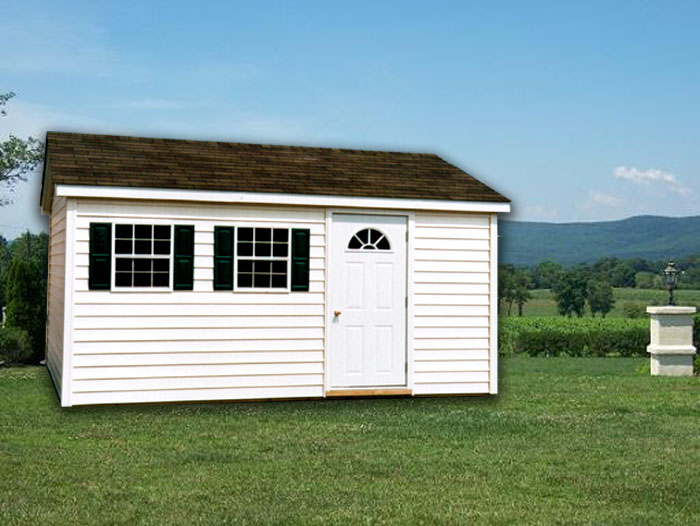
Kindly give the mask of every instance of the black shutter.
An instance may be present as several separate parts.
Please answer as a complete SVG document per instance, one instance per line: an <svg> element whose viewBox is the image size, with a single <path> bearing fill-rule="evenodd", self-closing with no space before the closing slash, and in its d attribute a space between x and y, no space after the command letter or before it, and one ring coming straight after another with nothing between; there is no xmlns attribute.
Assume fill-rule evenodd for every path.
<svg viewBox="0 0 700 526"><path fill-rule="evenodd" d="M233 290L234 260L234 227L215 227L214 234L214 290Z"/></svg>
<svg viewBox="0 0 700 526"><path fill-rule="evenodd" d="M292 291L309 291L309 246L310 230L306 229L292 229L292 235L291 288Z"/></svg>
<svg viewBox="0 0 700 526"><path fill-rule="evenodd" d="M90 249L89 260L89 290L110 290L111 286L111 265L112 227L112 223L90 223L90 238L89 245Z"/></svg>
<svg viewBox="0 0 700 526"><path fill-rule="evenodd" d="M174 290L193 290L194 256L194 225L174 225Z"/></svg>

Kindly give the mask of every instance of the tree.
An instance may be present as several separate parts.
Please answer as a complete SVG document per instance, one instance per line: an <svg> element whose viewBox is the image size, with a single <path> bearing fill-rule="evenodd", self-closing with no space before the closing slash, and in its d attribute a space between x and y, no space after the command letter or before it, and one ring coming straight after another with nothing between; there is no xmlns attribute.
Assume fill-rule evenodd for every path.
<svg viewBox="0 0 700 526"><path fill-rule="evenodd" d="M694 266L685 271L684 275L682 277L682 281L678 285L684 288L695 289L700 289L700 266Z"/></svg>
<svg viewBox="0 0 700 526"><path fill-rule="evenodd" d="M532 297L529 289L532 283L532 279L530 274L526 268L517 268L513 277L513 290L512 294L513 300L518 307L518 316L522 317L524 304Z"/></svg>
<svg viewBox="0 0 700 526"><path fill-rule="evenodd" d="M603 257L595 262L592 268L593 273L601 279L608 281L610 281L612 275L615 268L622 263L615 257Z"/></svg>
<svg viewBox="0 0 700 526"><path fill-rule="evenodd" d="M567 271L561 275L553 289L554 294L557 304L558 312L563 316L571 316L574 312L579 317L583 316L587 297L587 285L590 272L584 267L579 267Z"/></svg>
<svg viewBox="0 0 700 526"><path fill-rule="evenodd" d="M627 261L627 263L632 267L635 272L655 272L658 270L655 263L649 260L642 258L635 258Z"/></svg>
<svg viewBox="0 0 700 526"><path fill-rule="evenodd" d="M48 264L48 236L45 232L37 235L26 232L9 243L0 236L0 305L7 305L7 325L21 330L26 334L31 352L22 359L37 362L44 357L46 320L46 287Z"/></svg>
<svg viewBox="0 0 700 526"><path fill-rule="evenodd" d="M31 172L42 162L44 153L44 146L42 142L32 137L22 139L10 133L8 138L0 143L0 184L4 184L12 191L18 181L26 181L26 176ZM0 116L6 116L8 112L4 109L8 101L16 95L12 92L0 93ZM6 205L12 200L5 198L0 201L0 205Z"/></svg>
<svg viewBox="0 0 700 526"><path fill-rule="evenodd" d="M7 301L8 274L13 260L20 260L37 265L41 271L39 276L40 280L40 286L45 290L46 286L48 267L48 236L46 233L32 234L28 231L23 234L12 241L8 242L0 235L0 305L7 305Z"/></svg>
<svg viewBox="0 0 700 526"><path fill-rule="evenodd" d="M510 316L513 303L515 299L513 294L514 288L514 281L515 267L510 264L506 264L499 267L498 280L499 311L501 303L505 303L508 306L507 313Z"/></svg>
<svg viewBox="0 0 700 526"><path fill-rule="evenodd" d="M16 95L15 94L14 92L9 92L5 93L0 93L0 116L6 116L7 114L5 107L7 103L8 99L9 100Z"/></svg>
<svg viewBox="0 0 700 526"><path fill-rule="evenodd" d="M630 262L621 260L615 257L605 257L598 260L593 266L592 272L596 275L597 279L611 283L613 287L634 287L634 283L635 269Z"/></svg>
<svg viewBox="0 0 700 526"><path fill-rule="evenodd" d="M41 268L47 268L48 264L48 234L44 232L35 235L28 231L14 239L10 245L10 250L12 259L19 259L37 264Z"/></svg>
<svg viewBox="0 0 700 526"><path fill-rule="evenodd" d="M0 306L6 305L5 294L7 275L11 261L11 255L10 246L7 240L2 236L0 236Z"/></svg>
<svg viewBox="0 0 700 526"><path fill-rule="evenodd" d="M635 284L636 288L643 289L663 289L664 287L662 278L660 274L642 271L636 273L635 278Z"/></svg>
<svg viewBox="0 0 700 526"><path fill-rule="evenodd" d="M532 280L529 271L524 267L516 267L510 264L505 264L499 268L499 305L502 300L507 306L507 314L511 315L512 308L514 304L518 306L518 315L522 316L524 304L532 297L529 291Z"/></svg>
<svg viewBox="0 0 700 526"><path fill-rule="evenodd" d="M42 277L43 271L36 263L15 259L10 266L7 279L7 326L15 327L26 332L31 343L32 351L31 361L37 362L44 358L46 319L45 311L46 305L46 287L42 285Z"/></svg>
<svg viewBox="0 0 700 526"><path fill-rule="evenodd" d="M533 287L537 289L552 289L560 276L563 272L563 267L559 264L552 261L544 261L534 266L532 270L532 279Z"/></svg>
<svg viewBox="0 0 700 526"><path fill-rule="evenodd" d="M635 270L629 263L621 262L614 266L609 277L609 280L604 280L610 282L615 287L635 287Z"/></svg>
<svg viewBox="0 0 700 526"><path fill-rule="evenodd" d="M587 286L587 298L593 318L597 312L600 312L603 318L608 314L614 305L613 289L609 282L596 279L589 279Z"/></svg>

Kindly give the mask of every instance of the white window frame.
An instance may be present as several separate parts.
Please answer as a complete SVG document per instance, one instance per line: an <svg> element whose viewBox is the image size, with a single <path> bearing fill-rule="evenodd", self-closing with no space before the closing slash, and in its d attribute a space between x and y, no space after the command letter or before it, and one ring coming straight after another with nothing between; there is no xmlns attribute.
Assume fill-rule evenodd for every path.
<svg viewBox="0 0 700 526"><path fill-rule="evenodd" d="M234 225L234 247L233 292L248 293L252 292L257 293L291 293L291 275L292 227L286 226L276 226L268 224L264 224L254 223L255 224ZM272 230L271 235L274 236L274 229L287 230L287 257L242 256L238 256L238 238L241 228L263 228ZM281 261L286 260L287 264L286 269L286 287L239 287L238 284L238 278L239 264L241 259L246 260L259 261Z"/></svg>
<svg viewBox="0 0 700 526"><path fill-rule="evenodd" d="M154 219L147 221L112 221L112 250L111 273L111 292L172 292L174 283L174 225L171 221ZM157 255L133 254L129 255L123 254L116 255L116 225L147 226L170 226L170 251L168 255ZM169 287L158 286L148 287L125 287L116 285L116 258L145 259L169 259Z"/></svg>
<svg viewBox="0 0 700 526"><path fill-rule="evenodd" d="M384 231L374 226L368 225L370 226L365 226L357 230L352 236L345 244L345 252L349 252L376 253L393 253L394 251L393 247L394 245L392 240L388 237ZM383 249L369 250L361 248L353 249L349 247L350 240L363 230L374 230L380 232L384 237L390 245L390 249Z"/></svg>

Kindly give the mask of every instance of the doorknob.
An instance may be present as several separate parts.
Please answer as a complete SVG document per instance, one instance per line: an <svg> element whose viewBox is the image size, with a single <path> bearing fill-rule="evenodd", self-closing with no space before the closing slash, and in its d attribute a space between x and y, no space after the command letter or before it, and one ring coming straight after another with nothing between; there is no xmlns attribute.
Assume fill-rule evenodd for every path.
<svg viewBox="0 0 700 526"><path fill-rule="evenodd" d="M334 312L334 316L336 317L340 316L341 312L342 311L336 310Z"/></svg>

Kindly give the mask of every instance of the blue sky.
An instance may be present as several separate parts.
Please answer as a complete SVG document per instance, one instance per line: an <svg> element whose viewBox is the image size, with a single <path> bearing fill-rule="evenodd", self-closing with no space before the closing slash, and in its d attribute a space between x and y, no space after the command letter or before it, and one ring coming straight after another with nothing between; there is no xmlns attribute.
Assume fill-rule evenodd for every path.
<svg viewBox="0 0 700 526"><path fill-rule="evenodd" d="M699 1L536 2L180 2L164 2L3 2L0 23L0 91L16 91L8 116L0 120L0 133L43 135L47 129L152 136L436 152L513 199L514 219L565 221L616 219L641 214L700 215L700 66ZM47 226L38 213L39 176L17 189L14 204L0 209L0 229L8 238L27 228L36 231Z"/></svg>

